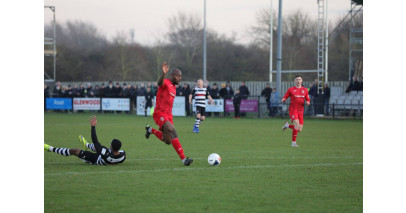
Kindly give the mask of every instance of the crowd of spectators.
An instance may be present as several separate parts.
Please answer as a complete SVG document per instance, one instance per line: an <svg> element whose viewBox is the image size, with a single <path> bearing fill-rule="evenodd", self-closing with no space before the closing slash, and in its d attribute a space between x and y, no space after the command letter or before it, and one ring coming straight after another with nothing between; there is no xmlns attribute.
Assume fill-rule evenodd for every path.
<svg viewBox="0 0 406 213"><path fill-rule="evenodd" d="M51 93L50 89L46 84L44 87L44 98L51 97L63 97L67 98L82 97L97 97L120 98L130 98L133 107L137 105L137 96L146 96L148 87L154 96L156 96L158 88L157 82L147 84L141 83L139 85L123 83L122 85L109 81L107 85L103 83L99 86L97 83L94 87L89 83L83 83L71 85L63 85L58 81L55 85ZM276 88L271 88L268 82L261 92L261 96L265 98L267 114L272 117L276 115L280 109L281 105L280 99L281 97L280 93L276 91ZM203 85L208 91L210 95L213 99L234 99L235 93L229 81L221 84L221 89L215 82L210 86L207 80ZM186 116L194 116L188 100L194 86L196 86L185 83L182 85L176 85L176 96L185 96ZM362 91L362 77L360 81L354 76L347 89L346 92L353 91ZM239 93L238 97L243 100L248 98L250 95L250 91L243 80L237 89ZM318 96L317 79L308 86L311 103L316 103L314 99ZM330 94L330 89L326 83L324 87L325 94L324 99L324 104L328 109L328 101ZM315 107L313 104L309 107L309 111L313 111ZM225 116L230 115L229 112L224 112ZM219 116L219 113L214 113L215 116ZM245 116L245 113L240 113L241 116ZM330 112L326 109L327 114Z"/></svg>

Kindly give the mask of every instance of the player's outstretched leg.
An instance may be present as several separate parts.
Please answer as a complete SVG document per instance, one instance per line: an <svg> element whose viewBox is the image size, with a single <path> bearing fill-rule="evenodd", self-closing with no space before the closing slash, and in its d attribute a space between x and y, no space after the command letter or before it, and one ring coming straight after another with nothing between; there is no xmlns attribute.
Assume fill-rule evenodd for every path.
<svg viewBox="0 0 406 213"><path fill-rule="evenodd" d="M44 150L48 151L49 152L54 152L61 155L66 156L70 156L70 149L66 148L55 148L47 144L44 144Z"/></svg>
<svg viewBox="0 0 406 213"><path fill-rule="evenodd" d="M96 151L95 147L93 143L88 143L86 139L81 135L79 135L79 141L82 145L83 143L84 150L86 151L90 150L94 152L96 152Z"/></svg>
<svg viewBox="0 0 406 213"><path fill-rule="evenodd" d="M288 127L289 129L289 123L287 122L286 121L282 129L284 132Z"/></svg>
<svg viewBox="0 0 406 213"><path fill-rule="evenodd" d="M149 124L145 124L147 125L145 127L146 131L145 135L146 139L149 139L151 132L151 128Z"/></svg>
<svg viewBox="0 0 406 213"><path fill-rule="evenodd" d="M163 137L162 132L159 131L154 129L148 124L145 127L146 130L145 137L148 139L150 135L150 134L154 134L159 140L163 141Z"/></svg>

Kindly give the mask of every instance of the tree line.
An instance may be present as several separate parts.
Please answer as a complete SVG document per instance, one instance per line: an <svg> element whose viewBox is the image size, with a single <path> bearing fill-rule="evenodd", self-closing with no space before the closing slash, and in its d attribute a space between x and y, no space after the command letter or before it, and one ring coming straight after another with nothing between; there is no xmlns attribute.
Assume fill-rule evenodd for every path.
<svg viewBox="0 0 406 213"><path fill-rule="evenodd" d="M57 81L154 81L160 76L162 62L167 61L171 67L176 67L182 70L184 80L192 81L203 76L203 26L201 18L196 15L184 13L178 13L167 21L168 30L151 45L144 45L134 42L129 32L119 32L109 41L92 23L81 21L69 21L56 24L56 40L57 44L56 69ZM258 12L256 22L246 30L245 34L251 38L251 42L246 45L239 44L233 36L229 37L210 29L207 30L207 80L226 81L265 81L269 79L269 28L270 12L264 9ZM283 16L282 57L282 70L314 70L317 66L317 20L313 20L306 14L299 10ZM344 81L348 79L348 71L349 29L344 29L329 45L329 81ZM53 73L53 62L52 57L44 57L45 72ZM53 24L46 24L44 28L45 37L53 37ZM276 71L276 27L273 30L274 45L273 54L274 59L273 68ZM317 73L303 73L305 80L317 78ZM292 80L294 74L282 74L282 80L287 81ZM337 20L335 24L329 23L329 30L333 29L341 20ZM355 20L362 25L362 14ZM274 25L277 26L277 16L273 15Z"/></svg>

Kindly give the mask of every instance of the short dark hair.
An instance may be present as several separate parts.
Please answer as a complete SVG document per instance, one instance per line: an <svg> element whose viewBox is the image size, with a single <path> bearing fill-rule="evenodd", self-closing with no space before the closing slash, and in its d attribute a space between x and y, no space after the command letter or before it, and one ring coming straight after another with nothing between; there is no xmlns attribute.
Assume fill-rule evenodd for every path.
<svg viewBox="0 0 406 213"><path fill-rule="evenodd" d="M297 77L301 77L303 79L302 75L300 74L298 74L295 76L295 80Z"/></svg>
<svg viewBox="0 0 406 213"><path fill-rule="evenodd" d="M113 150L111 151L119 151L121 147L122 146L121 141L120 141L117 139L113 139L111 143L111 147Z"/></svg>

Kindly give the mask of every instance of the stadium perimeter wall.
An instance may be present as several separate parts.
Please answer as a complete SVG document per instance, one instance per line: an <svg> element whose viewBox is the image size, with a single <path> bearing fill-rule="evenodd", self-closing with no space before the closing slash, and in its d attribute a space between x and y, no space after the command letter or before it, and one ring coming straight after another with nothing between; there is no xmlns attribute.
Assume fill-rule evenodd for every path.
<svg viewBox="0 0 406 213"><path fill-rule="evenodd" d="M267 81L246 81L246 85L250 91L250 95L255 96L260 96L262 91L266 86ZM331 95L342 95L349 85L349 81L332 81L328 82L331 89ZM87 82L91 84L93 88L97 85L101 86L103 82L107 86L109 81L96 81L92 82L88 81L79 82L75 81L76 82L61 82L62 85L70 85L73 87L76 83L78 86L83 83L86 87ZM153 85L156 81L113 81L114 86L118 82L121 86L125 83L133 85L135 84L139 87L142 82L146 87L149 82ZM282 82L281 84L282 92L279 94L284 95L288 88L294 86L294 81L288 82ZM240 87L242 81L230 81L231 86L234 91ZM221 89L221 84L227 81L209 81L209 85L211 86L215 83L217 84L219 89ZM181 87L186 83L190 85L192 89L195 82L191 81L181 81ZM50 94L52 97L52 92L54 87L54 83L49 83L45 82L50 88ZM307 89L312 82L306 81L303 84ZM271 88L276 87L276 82L271 82L270 84Z"/></svg>

